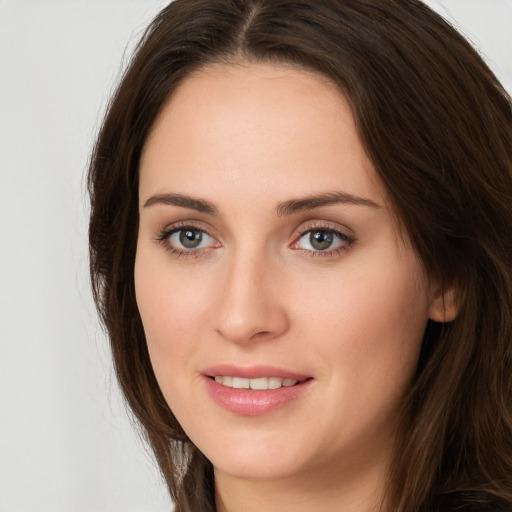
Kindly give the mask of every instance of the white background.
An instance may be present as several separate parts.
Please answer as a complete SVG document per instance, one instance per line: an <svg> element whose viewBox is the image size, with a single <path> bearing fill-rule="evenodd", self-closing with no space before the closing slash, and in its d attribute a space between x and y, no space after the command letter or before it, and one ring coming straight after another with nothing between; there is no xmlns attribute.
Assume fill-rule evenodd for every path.
<svg viewBox="0 0 512 512"><path fill-rule="evenodd" d="M89 153L107 97L120 75L123 65L146 24L166 2L162 0L0 0L0 512L164 512L173 508L150 456L130 423L116 387L106 341L98 325L89 292L87 252L87 201L84 177ZM512 92L512 0L430 0L430 4L459 25L475 44Z"/></svg>

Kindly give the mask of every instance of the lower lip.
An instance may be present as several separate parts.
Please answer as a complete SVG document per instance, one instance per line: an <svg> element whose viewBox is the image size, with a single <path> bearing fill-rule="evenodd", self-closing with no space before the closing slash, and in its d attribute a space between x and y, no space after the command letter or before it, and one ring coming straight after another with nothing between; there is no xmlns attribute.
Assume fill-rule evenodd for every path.
<svg viewBox="0 0 512 512"><path fill-rule="evenodd" d="M226 410L239 415L248 416L257 416L267 414L290 403L291 402L302 397L313 383L312 379L307 380L293 386L284 386L280 388L272 390L255 390L231 388L218 383L212 378L205 376L204 378L206 387L209 394L213 401Z"/></svg>

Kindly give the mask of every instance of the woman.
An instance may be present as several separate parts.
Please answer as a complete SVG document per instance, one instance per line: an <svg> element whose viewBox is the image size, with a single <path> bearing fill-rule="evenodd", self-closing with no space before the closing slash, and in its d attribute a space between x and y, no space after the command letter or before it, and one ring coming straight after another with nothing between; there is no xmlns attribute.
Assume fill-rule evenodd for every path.
<svg viewBox="0 0 512 512"><path fill-rule="evenodd" d="M90 228L91 274L97 306L108 331L120 385L149 442L179 510L205 511L272 510L431 511L512 509L511 335L512 331L512 108L508 95L472 47L442 19L418 0L273 0L176 0L161 12L148 29L110 105L91 162L89 180L92 207Z"/></svg>

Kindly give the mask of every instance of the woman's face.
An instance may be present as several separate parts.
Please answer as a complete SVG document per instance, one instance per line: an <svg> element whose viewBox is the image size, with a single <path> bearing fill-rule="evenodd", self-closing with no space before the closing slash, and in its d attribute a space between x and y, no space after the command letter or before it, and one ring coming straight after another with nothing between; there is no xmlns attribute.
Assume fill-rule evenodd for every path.
<svg viewBox="0 0 512 512"><path fill-rule="evenodd" d="M274 478L342 471L358 472L384 466L389 456L399 405L414 373L427 320L440 305L435 286L430 283L405 233L396 225L384 189L361 145L349 106L335 86L315 74L282 66L251 64L241 66L215 65L188 77L164 107L145 146L140 165L140 224L135 271L136 293L154 372L167 402L188 436L215 466L217 472L243 478Z"/></svg>

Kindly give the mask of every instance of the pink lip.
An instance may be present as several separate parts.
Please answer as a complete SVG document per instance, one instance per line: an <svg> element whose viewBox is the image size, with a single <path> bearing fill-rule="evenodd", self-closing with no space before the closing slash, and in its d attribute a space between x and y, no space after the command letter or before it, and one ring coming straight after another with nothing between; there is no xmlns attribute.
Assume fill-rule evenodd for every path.
<svg viewBox="0 0 512 512"><path fill-rule="evenodd" d="M239 367L232 365L220 365L206 369L203 373L203 379L208 393L215 403L230 412L245 416L257 416L267 414L303 396L314 382L311 377L286 370L268 366ZM231 388L218 383L211 377L217 376L235 376L244 378L277 377L288 379L298 380L299 384L272 390L252 390Z"/></svg>
<svg viewBox="0 0 512 512"><path fill-rule="evenodd" d="M278 377L284 379L291 379L301 381L311 377L310 376L293 372L272 366L264 365L259 365L247 367L238 366L231 364L222 364L220 365L212 366L202 371L203 374L210 377L221 376L233 376L245 378Z"/></svg>

